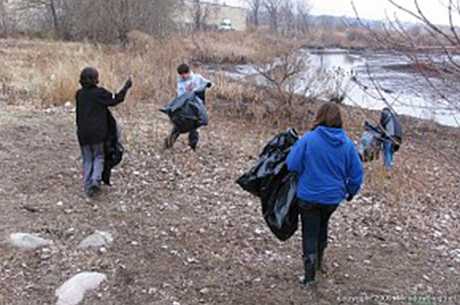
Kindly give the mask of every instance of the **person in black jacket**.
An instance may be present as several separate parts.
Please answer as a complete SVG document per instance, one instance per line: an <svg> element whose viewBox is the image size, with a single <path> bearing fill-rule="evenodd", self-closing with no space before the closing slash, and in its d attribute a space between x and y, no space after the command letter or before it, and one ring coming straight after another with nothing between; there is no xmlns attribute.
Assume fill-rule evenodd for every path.
<svg viewBox="0 0 460 305"><path fill-rule="evenodd" d="M92 197L100 191L100 187L104 165L104 144L108 136L108 107L114 106L124 101L126 95L128 91L132 86L132 82L131 78L127 80L124 86L118 93L114 94L101 87L98 87L99 79L99 74L96 69L89 67L82 70L80 77L80 83L82 87L76 94L76 119L78 140L81 148L83 163L84 189L88 197Z"/></svg>

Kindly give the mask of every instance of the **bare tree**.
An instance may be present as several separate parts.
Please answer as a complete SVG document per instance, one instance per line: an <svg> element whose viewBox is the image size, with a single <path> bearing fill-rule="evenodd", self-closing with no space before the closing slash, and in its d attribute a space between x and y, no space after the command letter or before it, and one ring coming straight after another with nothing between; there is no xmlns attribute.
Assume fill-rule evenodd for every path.
<svg viewBox="0 0 460 305"><path fill-rule="evenodd" d="M278 57L274 62L267 64L262 64L255 67L258 77L255 81L263 88L265 93L277 104L273 108L279 115L279 119L286 119L290 120L297 114L302 112L298 108L304 108L306 103L319 100L334 100L341 102L343 97L339 88L346 86L346 78L343 71L329 71L313 66L307 53L301 49L296 52L287 52Z"/></svg>
<svg viewBox="0 0 460 305"><path fill-rule="evenodd" d="M285 35L296 35L305 32L308 28L309 14L311 7L309 0L263 0L263 7L267 17L271 30Z"/></svg>
<svg viewBox="0 0 460 305"><path fill-rule="evenodd" d="M294 33L294 30L296 26L295 5L294 0L285 0L280 7L278 11L278 28L279 32L286 36Z"/></svg>
<svg viewBox="0 0 460 305"><path fill-rule="evenodd" d="M128 33L133 30L137 30L156 35L163 35L171 30L174 26L173 15L176 11L178 0L51 0L15 0L14 8L25 30L36 31L45 31L51 27L58 38L77 40L82 39L88 39L103 42L126 42ZM33 19L39 22L33 22Z"/></svg>
<svg viewBox="0 0 460 305"><path fill-rule="evenodd" d="M277 32L278 32L279 28L280 11L283 4L286 0L264 0L263 4L267 14L269 20L269 24L272 31Z"/></svg>
<svg viewBox="0 0 460 305"><path fill-rule="evenodd" d="M259 27L259 20L263 4L263 0L246 0L246 1L248 5L250 14L249 16L249 20L256 28Z"/></svg>
<svg viewBox="0 0 460 305"><path fill-rule="evenodd" d="M186 7L187 5L192 19L193 26L193 30L195 31L199 31L204 30L207 24L208 20L210 16L210 5L201 0L185 0L184 2Z"/></svg>
<svg viewBox="0 0 460 305"><path fill-rule="evenodd" d="M61 32L59 16L58 17L59 5L63 1L57 0L18 0L17 3L16 9L20 11L32 11L38 14L45 12L45 16L50 18L56 35L59 36Z"/></svg>
<svg viewBox="0 0 460 305"><path fill-rule="evenodd" d="M414 26L403 22L396 17L388 18L382 29L377 30L364 22L359 15L359 7L353 6L361 25L366 28L375 44L405 59L404 68L413 75L413 82L407 82L405 90L414 90L418 95L422 94L419 88L429 89L429 96L421 96L428 101L432 101L432 106L427 106L425 110L435 116L440 110L445 113L451 113L454 125L460 126L459 118L460 104L458 97L460 97L460 33L456 22L460 16L460 2L452 0L446 0L446 19L444 25L437 24L428 18L428 14L422 7L419 0L413 0L413 7L407 7L398 0L385 0L398 11L410 16L419 23L416 30L418 35L414 35ZM369 71L368 73L379 99L384 102L390 107L397 105L413 106L397 97L388 98L380 84ZM453 165L453 169L457 168L460 161L460 153L459 149L453 149L449 155L445 154L439 147L433 147L431 143L423 143L428 147L432 148L436 155Z"/></svg>
<svg viewBox="0 0 460 305"><path fill-rule="evenodd" d="M7 36L8 34L8 16L5 0L0 0L0 35Z"/></svg>
<svg viewBox="0 0 460 305"><path fill-rule="evenodd" d="M310 12L312 8L312 5L310 1L304 0L298 0L296 3L296 19L297 31L303 34L307 33L309 31L310 27Z"/></svg>

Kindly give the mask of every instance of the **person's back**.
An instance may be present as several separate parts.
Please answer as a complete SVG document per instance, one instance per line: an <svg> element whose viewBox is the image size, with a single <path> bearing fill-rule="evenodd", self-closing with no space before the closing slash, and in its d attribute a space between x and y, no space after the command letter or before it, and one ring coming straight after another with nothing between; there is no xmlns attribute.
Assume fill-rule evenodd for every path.
<svg viewBox="0 0 460 305"><path fill-rule="evenodd" d="M315 281L316 269L320 269L323 255L327 245L328 220L344 199L351 200L357 193L363 181L363 168L357 150L342 128L342 119L340 109L337 104L330 102L322 105L319 110L316 117L315 128L296 143L288 155L287 164L289 171L294 172L299 176L297 191L297 197L301 211L303 246L305 274L304 285Z"/></svg>
<svg viewBox="0 0 460 305"><path fill-rule="evenodd" d="M122 89L114 95L102 87L98 87L99 79L98 71L93 68L89 67L82 70L80 77L80 83L82 87L76 94L76 115L77 135L81 150L83 163L84 187L86 194L91 197L99 192L104 166L104 144L108 137L108 118L109 112L108 107L116 105L124 101L126 95L132 84L131 78L127 81Z"/></svg>
<svg viewBox="0 0 460 305"><path fill-rule="evenodd" d="M323 126L319 126L300 140L300 145L305 145L305 149L302 156L290 155L288 163L297 157L301 157L304 170L300 172L298 191L298 196L306 201L322 204L338 204L350 194L355 194L361 183L362 175L360 168L360 161L355 149L354 145L341 128L332 128Z"/></svg>
<svg viewBox="0 0 460 305"><path fill-rule="evenodd" d="M80 144L85 145L100 143L105 141L107 133L107 128L108 124L107 119L108 115L107 110L108 106L97 101L104 97L103 96L107 94L105 89L95 86L87 88L82 88L76 92L76 113L77 117L76 119Z"/></svg>
<svg viewBox="0 0 460 305"><path fill-rule="evenodd" d="M382 111L380 121L380 126L383 132L383 145L384 161L384 165L388 172L392 171L394 160L394 153L399 150L400 146L402 142L403 132L401 124L397 115L389 108L384 108Z"/></svg>

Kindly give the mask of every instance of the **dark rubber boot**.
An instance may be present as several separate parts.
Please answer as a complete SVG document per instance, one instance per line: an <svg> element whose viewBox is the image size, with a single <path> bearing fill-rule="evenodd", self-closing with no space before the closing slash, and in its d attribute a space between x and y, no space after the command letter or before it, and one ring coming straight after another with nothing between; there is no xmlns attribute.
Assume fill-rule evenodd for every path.
<svg viewBox="0 0 460 305"><path fill-rule="evenodd" d="M313 283L316 281L315 280L317 261L316 255L308 255L308 257L304 259L304 264L305 276L303 282L304 285L308 285Z"/></svg>

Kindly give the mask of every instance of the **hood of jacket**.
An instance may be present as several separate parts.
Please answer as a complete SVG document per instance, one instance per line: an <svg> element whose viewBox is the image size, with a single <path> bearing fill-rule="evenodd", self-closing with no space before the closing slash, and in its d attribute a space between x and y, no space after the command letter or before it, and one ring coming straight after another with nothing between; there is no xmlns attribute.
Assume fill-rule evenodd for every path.
<svg viewBox="0 0 460 305"><path fill-rule="evenodd" d="M316 130L321 137L330 144L335 147L337 147L343 145L346 141L347 137L343 129L341 128L334 128L322 126L320 126L316 128Z"/></svg>

